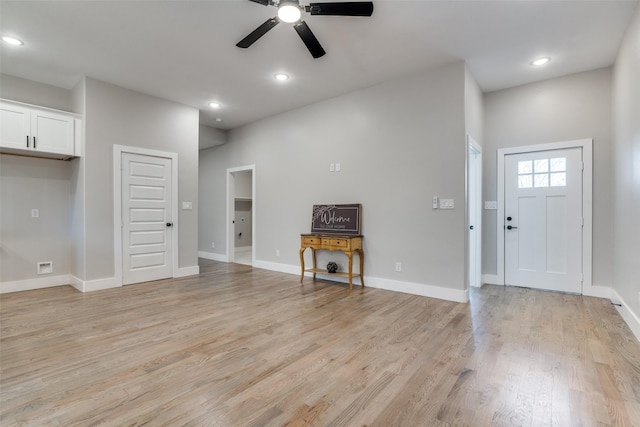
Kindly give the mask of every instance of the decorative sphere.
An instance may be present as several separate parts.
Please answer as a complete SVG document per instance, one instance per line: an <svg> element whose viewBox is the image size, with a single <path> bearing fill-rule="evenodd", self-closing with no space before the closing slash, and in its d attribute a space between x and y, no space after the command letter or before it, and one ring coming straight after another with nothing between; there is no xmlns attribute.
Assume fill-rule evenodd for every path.
<svg viewBox="0 0 640 427"><path fill-rule="evenodd" d="M327 271L330 273L336 273L338 270L338 264L332 261L327 264Z"/></svg>

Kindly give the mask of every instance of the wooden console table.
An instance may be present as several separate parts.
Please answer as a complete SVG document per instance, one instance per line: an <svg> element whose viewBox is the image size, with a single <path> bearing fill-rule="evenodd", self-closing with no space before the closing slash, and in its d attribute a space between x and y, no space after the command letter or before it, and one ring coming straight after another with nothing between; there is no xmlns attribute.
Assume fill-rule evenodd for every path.
<svg viewBox="0 0 640 427"><path fill-rule="evenodd" d="M301 261L301 285L303 281L305 271L313 273L314 281L317 273L349 278L349 288L351 291L353 277L359 277L361 285L364 287L363 273L364 257L362 246L362 235L332 235L310 234L301 234L300 263ZM348 273L330 273L325 269L318 269L316 265L316 250L341 251L348 257ZM312 249L313 268L305 270L304 251L308 248ZM353 275L353 253L358 251L359 257L359 272Z"/></svg>

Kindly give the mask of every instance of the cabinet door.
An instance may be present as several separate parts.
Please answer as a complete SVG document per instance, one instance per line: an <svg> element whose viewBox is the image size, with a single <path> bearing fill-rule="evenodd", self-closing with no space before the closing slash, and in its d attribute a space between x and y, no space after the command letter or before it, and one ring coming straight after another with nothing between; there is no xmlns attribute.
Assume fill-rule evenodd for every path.
<svg viewBox="0 0 640 427"><path fill-rule="evenodd" d="M30 119L31 109L17 105L13 105L8 103L0 102L0 146L5 147L23 149L32 148L32 141L30 137Z"/></svg>
<svg viewBox="0 0 640 427"><path fill-rule="evenodd" d="M62 154L74 156L74 121L72 117L47 111L36 110L32 110L31 119L31 134L35 142L34 144L37 151Z"/></svg>

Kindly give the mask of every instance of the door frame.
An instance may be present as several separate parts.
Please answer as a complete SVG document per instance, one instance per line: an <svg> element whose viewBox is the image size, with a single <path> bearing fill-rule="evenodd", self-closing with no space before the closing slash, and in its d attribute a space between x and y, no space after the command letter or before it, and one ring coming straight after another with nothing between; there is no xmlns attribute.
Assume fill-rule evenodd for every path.
<svg viewBox="0 0 640 427"><path fill-rule="evenodd" d="M227 255L226 253L227 262L235 262L235 241L234 230L235 228L233 223L235 215L235 196L234 173L239 172L251 171L252 175L251 179L252 193L252 209L251 222L252 236L251 257L252 267L256 262L256 205L255 201L256 191L256 179L255 164L227 168L226 181L227 200L226 229L227 243L226 247Z"/></svg>
<svg viewBox="0 0 640 427"><path fill-rule="evenodd" d="M179 261L179 244L178 240L179 236L178 185L178 153L135 147L114 144L113 149L113 192L114 196L113 203L114 208L113 212L114 226L114 276L117 282L117 286L123 286L123 274L122 223L122 154L127 153L155 157L166 158L171 160L171 214L173 226L170 229L172 240L172 277L177 277L177 273Z"/></svg>
<svg viewBox="0 0 640 427"><path fill-rule="evenodd" d="M583 218L582 237L582 295L600 295L592 287L592 215L593 195L592 186L593 164L593 139L583 139L500 149L497 150L497 210L496 226L497 236L497 279L499 285L505 285L505 244L504 233L505 221L504 217L505 207L505 195L504 164L506 155L574 148L582 148L583 173L582 198L582 214Z"/></svg>
<svg viewBox="0 0 640 427"><path fill-rule="evenodd" d="M478 287L482 287L482 211L481 207L482 195L482 146L475 141L470 135L467 135L466 170L466 227L466 256L467 274L466 283L471 286ZM471 247L470 229L472 213L472 208L475 212L474 231L476 235L475 242L475 247ZM471 278L471 251L475 251L475 257L476 261L475 270L476 271L475 278ZM472 164L470 154L471 150L475 151L478 156L476 160L475 171L475 176L472 176ZM474 191L473 186L475 186L476 200L476 206L471 206L470 201L470 193Z"/></svg>

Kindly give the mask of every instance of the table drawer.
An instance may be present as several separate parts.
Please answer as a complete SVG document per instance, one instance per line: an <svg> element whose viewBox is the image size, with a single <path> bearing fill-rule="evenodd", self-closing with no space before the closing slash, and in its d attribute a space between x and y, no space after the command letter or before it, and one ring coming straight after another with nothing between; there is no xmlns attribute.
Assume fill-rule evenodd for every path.
<svg viewBox="0 0 640 427"><path fill-rule="evenodd" d="M349 242L351 242L347 239L343 239L337 238L339 239L330 239L330 243L331 247L343 249L348 249L349 247Z"/></svg>
<svg viewBox="0 0 640 427"><path fill-rule="evenodd" d="M320 247L322 243L322 239L320 237L308 236L303 236L302 239L302 245L305 246L316 247Z"/></svg>

